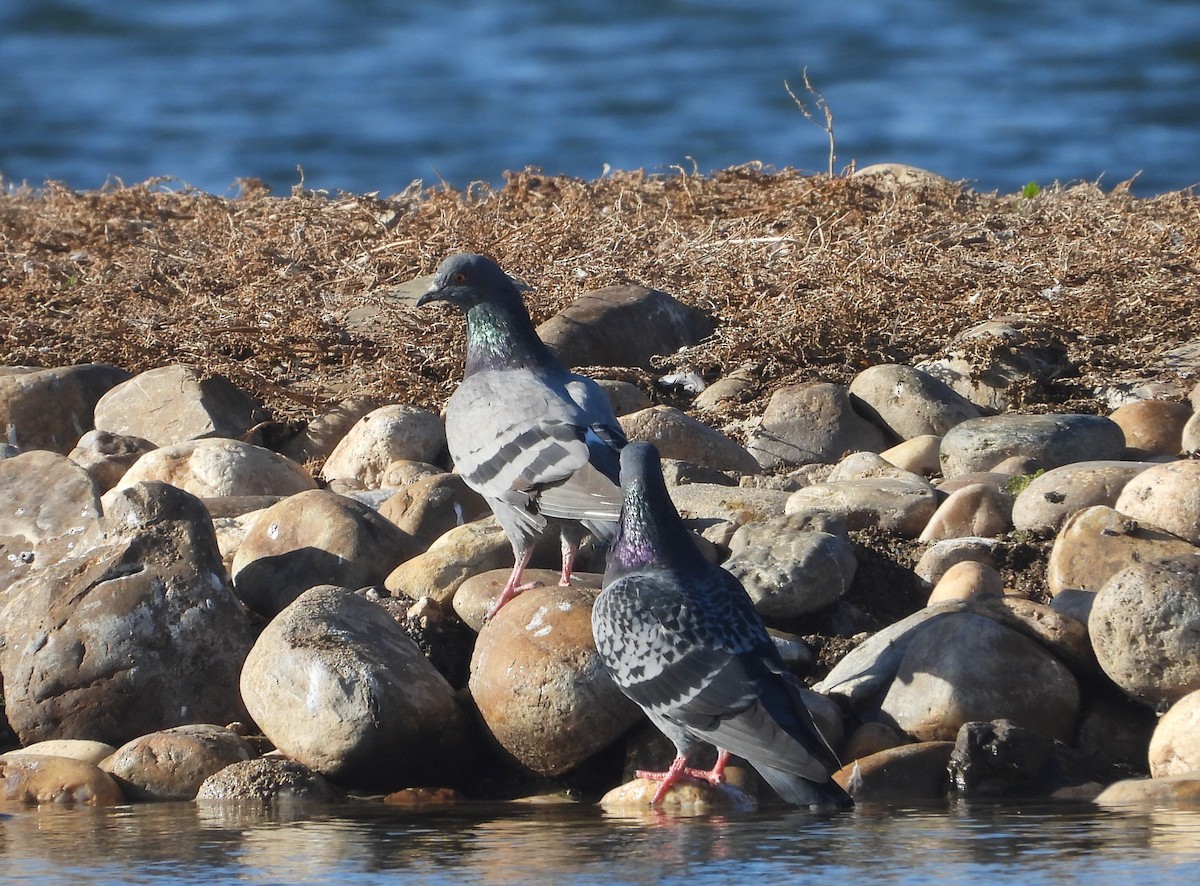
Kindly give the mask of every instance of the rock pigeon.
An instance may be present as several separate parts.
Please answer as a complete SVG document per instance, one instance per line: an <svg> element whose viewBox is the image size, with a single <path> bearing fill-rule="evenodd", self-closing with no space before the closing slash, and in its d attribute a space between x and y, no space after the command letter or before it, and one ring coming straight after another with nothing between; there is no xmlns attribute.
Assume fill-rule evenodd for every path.
<svg viewBox="0 0 1200 886"><path fill-rule="evenodd" d="M452 459L463 480L485 498L513 546L515 565L502 593L487 615L489 619L510 599L525 588L521 581L537 540L550 529L558 529L562 543L562 585L569 585L575 556L585 531L607 542L615 531L621 504L618 453L627 442L606 395L593 380L567 371L537 335L515 283L497 264L482 255L463 253L444 259L418 306L435 301L449 302L464 311L468 323L464 380L449 399L445 411L447 442Z"/></svg>
<svg viewBox="0 0 1200 886"><path fill-rule="evenodd" d="M829 776L841 765L817 729L802 699L799 682L786 669L747 593L734 576L704 559L668 495L657 450L648 443L631 443L620 453L620 478L625 495L619 528L611 546L602 589L592 612L593 633L600 656L625 694L641 706L654 724L676 745L677 755L667 772L639 772L638 776L662 781L651 803L656 806L679 779L691 776L720 784L731 752L749 762L785 801L798 805L852 805L852 800ZM687 768L688 758L705 742L718 748L718 759L712 771Z"/></svg>

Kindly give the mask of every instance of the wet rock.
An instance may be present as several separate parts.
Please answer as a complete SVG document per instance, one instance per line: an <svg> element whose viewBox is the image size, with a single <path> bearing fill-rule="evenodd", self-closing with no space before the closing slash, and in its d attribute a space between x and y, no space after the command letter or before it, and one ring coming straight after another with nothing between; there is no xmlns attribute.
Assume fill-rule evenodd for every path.
<svg viewBox="0 0 1200 886"><path fill-rule="evenodd" d="M872 528L907 538L917 538L936 510L939 498L935 490L925 482L881 478L873 480L854 480L824 483L798 490L790 495L785 506L785 515L824 513L840 517L850 531Z"/></svg>
<svg viewBox="0 0 1200 886"><path fill-rule="evenodd" d="M139 437L114 434L108 431L92 430L83 435L75 447L68 453L68 457L86 471L93 481L98 491L102 493L112 488L121 478L137 459L154 448L154 444Z"/></svg>
<svg viewBox="0 0 1200 886"><path fill-rule="evenodd" d="M1143 521L1180 537L1196 545L1200 545L1200 497L1196 491L1200 484L1200 461L1186 460L1158 464L1136 475L1125 485L1114 507L1120 512L1136 520Z"/></svg>
<svg viewBox="0 0 1200 886"><path fill-rule="evenodd" d="M1188 773L1200 773L1200 689L1189 693L1176 701L1158 722L1149 744L1148 755L1150 774L1156 778L1184 775Z"/></svg>
<svg viewBox="0 0 1200 886"><path fill-rule="evenodd" d="M854 412L847 389L831 383L814 382L783 387L773 393L764 412L760 426L751 436L746 448L762 467L767 470L811 463L835 463L846 453L863 450L880 452L889 445L882 431Z"/></svg>
<svg viewBox="0 0 1200 886"><path fill-rule="evenodd" d="M439 473L423 477L402 488L390 497L379 509L380 515L394 524L410 536L421 541L425 547L453 528L486 516L492 512L485 500L476 492L468 487L458 474Z"/></svg>
<svg viewBox="0 0 1200 886"><path fill-rule="evenodd" d="M949 477L968 472L989 470L1002 460L1015 455L1036 459L1043 468L1048 469L1075 462L1120 459L1126 445L1120 429L1111 419L1090 415L1054 414L1039 415L1005 414L968 420L957 425L943 437L940 456L944 475Z"/></svg>
<svg viewBox="0 0 1200 886"><path fill-rule="evenodd" d="M0 804L113 806L123 804L125 800L120 788L113 779L94 764L71 758L28 755L14 755L6 758L0 758Z"/></svg>
<svg viewBox="0 0 1200 886"><path fill-rule="evenodd" d="M781 517L744 525L735 532L730 543L731 554L723 567L740 580L757 609L764 617L786 619L817 611L833 603L845 593L853 579L857 566L855 551L843 523L836 518L823 515L803 515L791 517Z"/></svg>
<svg viewBox="0 0 1200 886"><path fill-rule="evenodd" d="M127 798L137 800L193 800L200 786L207 778L228 765L256 757L253 747L242 737L223 727L206 724L193 724L163 730L136 738L119 748L100 764L101 768L118 779Z"/></svg>
<svg viewBox="0 0 1200 886"><path fill-rule="evenodd" d="M477 633L482 628L487 613L500 595L510 574L511 569L497 569L471 576L462 583L454 594L452 604L455 612L464 623ZM524 582L543 587L558 586L561 574L559 570L529 568L524 573ZM599 593L603 576L599 573L573 572L571 586L580 590L590 592L594 595Z"/></svg>
<svg viewBox="0 0 1200 886"><path fill-rule="evenodd" d="M130 373L115 367L99 364L84 364L0 375L0 429L6 429L5 440L23 451L48 450L61 454L69 452L84 433L93 428L96 404L107 391L130 377Z"/></svg>
<svg viewBox="0 0 1200 886"><path fill-rule="evenodd" d="M998 597L1004 594L1003 578L995 569L985 563L969 560L965 560L954 564L947 569L930 594L927 606L950 600L963 600L980 597Z"/></svg>
<svg viewBox="0 0 1200 886"><path fill-rule="evenodd" d="M339 799L338 792L323 776L300 763L280 756L268 756L231 764L210 776L201 784L196 796L197 801L250 801L266 805L302 801L324 803Z"/></svg>
<svg viewBox="0 0 1200 886"><path fill-rule="evenodd" d="M595 596L584 589L553 586L527 590L508 603L479 633L471 666L470 690L485 725L502 748L521 765L543 776L565 773L611 743L642 717L640 709L622 694L600 660L592 638L590 611Z"/></svg>
<svg viewBox="0 0 1200 886"><path fill-rule="evenodd" d="M200 498L215 498L229 496L274 495L284 496L315 488L317 483L301 466L269 450L231 439L207 438L170 445L154 450L140 457L128 470L113 489L123 489L146 481L158 481L178 487Z"/></svg>
<svg viewBox="0 0 1200 886"><path fill-rule="evenodd" d="M0 755L0 760L15 754L38 756L63 757L97 765L116 750L111 744L84 739L62 739L37 742L23 748Z"/></svg>
<svg viewBox="0 0 1200 886"><path fill-rule="evenodd" d="M1068 741L1073 734L1080 701L1078 686L1068 669L1039 645L1019 633L975 613L951 613L928 624L912 638L881 706L881 713L908 734L921 741L953 740L962 724L973 720L1006 718L1048 736Z"/></svg>
<svg viewBox="0 0 1200 886"><path fill-rule="evenodd" d="M1071 515L1085 508L1101 505L1111 507L1115 504L1124 486L1135 476L1150 467L1152 463L1120 461L1084 461L1058 467L1036 477L1018 494L1013 507L1012 518L1015 529L1048 534L1057 532Z"/></svg>
<svg viewBox="0 0 1200 886"><path fill-rule="evenodd" d="M682 347L694 345L713 333L714 321L704 313L684 304L665 292L625 283L586 293L537 327L539 336L567 367L590 366L634 366L648 369L654 356L672 353Z"/></svg>
<svg viewBox="0 0 1200 886"><path fill-rule="evenodd" d="M405 405L389 405L371 411L354 424L329 455L322 469L322 476L326 481L351 479L361 483L366 488L378 488L383 474L391 463L401 459L436 463L446 447L445 433L441 418L427 410Z"/></svg>
<svg viewBox="0 0 1200 886"><path fill-rule="evenodd" d="M975 483L956 489L938 506L919 536L920 541L929 542L950 538L1000 536L1008 530L1011 524L1012 498L989 484Z"/></svg>
<svg viewBox="0 0 1200 886"><path fill-rule="evenodd" d="M205 437L239 438L268 416L262 406L223 376L204 374L192 367L174 364L145 371L110 388L95 405L95 428L115 434L140 438L160 447Z"/></svg>
<svg viewBox="0 0 1200 886"><path fill-rule="evenodd" d="M758 461L738 443L720 432L694 419L675 407L657 406L620 417L621 425L630 440L646 440L655 444L663 458L676 459L704 465L718 470L754 474L760 471Z"/></svg>
<svg viewBox="0 0 1200 886"><path fill-rule="evenodd" d="M922 555L913 569L916 575L930 585L936 585L949 568L957 563L969 561L979 562L992 567L996 567L996 550L1000 540L994 538L962 537L941 540L933 543Z"/></svg>
<svg viewBox="0 0 1200 886"><path fill-rule="evenodd" d="M870 756L879 752L906 745L911 743L911 739L898 729L883 723L869 722L862 724L854 730L841 749L839 756L848 763Z"/></svg>
<svg viewBox="0 0 1200 886"><path fill-rule="evenodd" d="M661 782L639 778L612 789L601 798L598 806L608 814L628 814L701 816L729 812L746 812L757 807L756 801L739 788L727 783L716 786L693 779L686 779L675 784L663 798L659 806L651 808L651 802Z"/></svg>
<svg viewBox="0 0 1200 886"><path fill-rule="evenodd" d="M1200 771L1182 775L1149 779L1125 779L1110 785L1094 800L1096 804L1105 808L1135 807L1139 808L1200 809Z"/></svg>
<svg viewBox="0 0 1200 886"><path fill-rule="evenodd" d="M980 415L978 407L956 392L940 379L914 367L895 364L880 364L865 369L854 378L849 387L850 396L860 401L855 404L861 414L899 439L907 440L926 435L942 435L960 422Z"/></svg>
<svg viewBox="0 0 1200 886"><path fill-rule="evenodd" d="M939 458L941 437L932 435L921 435L905 441L879 453L885 460L899 468L926 477L931 477L939 473L941 469Z"/></svg>
<svg viewBox="0 0 1200 886"><path fill-rule="evenodd" d="M1070 589L1096 592L1115 574L1130 564L1174 556L1187 556L1200 552L1195 546L1154 526L1141 523L1109 507L1095 506L1077 512L1067 519L1055 540L1047 564L1047 589L1056 596Z"/></svg>
<svg viewBox="0 0 1200 886"><path fill-rule="evenodd" d="M307 589L324 583L354 588L383 583L392 570L405 559L419 553L424 545L367 506L325 490L311 490L288 497L264 511L248 530L234 557L232 576L237 594L249 608L269 618L281 611Z"/></svg>
<svg viewBox="0 0 1200 886"><path fill-rule="evenodd" d="M512 567L512 548L503 530L492 516L454 528L443 534L426 551L399 564L385 579L384 585L389 592L417 599L428 596L440 604L448 602L468 577L494 569Z"/></svg>
<svg viewBox="0 0 1200 886"><path fill-rule="evenodd" d="M11 589L0 619L0 634L6 639L0 659L8 721L23 743L55 738L86 737L119 745L138 735L196 720L228 722L245 716L237 691L237 674L251 642L249 619L228 585L207 511L195 497L169 486L154 483L128 487L112 497L104 522L107 540L79 556L41 567Z"/></svg>
<svg viewBox="0 0 1200 886"><path fill-rule="evenodd" d="M1200 687L1200 658L1197 654L1196 638L1200 633L1200 553L1130 565L1107 581L1097 593L1089 618L1088 628L1097 659L1106 674L1131 696L1151 706L1175 701Z"/></svg>
<svg viewBox="0 0 1200 886"><path fill-rule="evenodd" d="M1182 452L1182 431L1192 414L1191 404L1164 400L1138 400L1119 407L1108 416L1123 430L1130 458L1144 458L1161 455L1174 456Z"/></svg>
<svg viewBox="0 0 1200 886"><path fill-rule="evenodd" d="M952 741L925 741L891 748L852 761L833 774L833 779L846 790L857 803L883 802L894 803L939 799L949 793L950 783L947 771L947 764L954 746Z"/></svg>
<svg viewBox="0 0 1200 886"><path fill-rule="evenodd" d="M336 781L372 789L451 782L467 773L453 771L450 759L464 748L468 726L451 687L383 608L341 587L319 586L306 591L265 628L247 658L241 676L241 692L251 716L282 754Z"/></svg>
<svg viewBox="0 0 1200 886"><path fill-rule="evenodd" d="M359 420L380 404L368 398L355 397L340 402L325 412L315 417L293 437L284 443L278 450L284 456L301 465L313 461L326 459L336 446Z"/></svg>

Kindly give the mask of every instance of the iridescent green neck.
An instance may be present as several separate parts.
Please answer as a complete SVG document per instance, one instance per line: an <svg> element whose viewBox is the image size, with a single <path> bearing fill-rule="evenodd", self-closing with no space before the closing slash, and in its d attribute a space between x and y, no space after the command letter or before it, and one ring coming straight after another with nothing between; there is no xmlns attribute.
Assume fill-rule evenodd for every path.
<svg viewBox="0 0 1200 886"><path fill-rule="evenodd" d="M511 368L557 367L558 363L549 350L538 337L529 317L523 306L487 302L473 305L467 312L467 337L466 374L470 375L478 371Z"/></svg>

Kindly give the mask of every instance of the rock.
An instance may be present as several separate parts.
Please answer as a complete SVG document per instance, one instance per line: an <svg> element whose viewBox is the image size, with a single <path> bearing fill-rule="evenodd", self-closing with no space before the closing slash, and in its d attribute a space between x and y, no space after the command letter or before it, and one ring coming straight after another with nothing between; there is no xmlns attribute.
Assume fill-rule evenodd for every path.
<svg viewBox="0 0 1200 886"><path fill-rule="evenodd" d="M99 364L84 364L0 375L0 429L6 429L5 440L25 451L48 450L61 454L69 452L84 433L95 427L93 418L96 404L107 391L130 377L129 373L115 367Z"/></svg>
<svg viewBox="0 0 1200 886"><path fill-rule="evenodd" d="M322 476L326 481L351 479L359 482L366 488L378 488L383 474L391 463L400 460L435 462L440 458L446 447L444 427L440 418L427 410L405 405L389 405L371 411L354 424L328 456L322 469Z"/></svg>
<svg viewBox="0 0 1200 886"><path fill-rule="evenodd" d="M1012 509L1012 521L1015 528L1048 535L1057 532L1071 515L1082 509L1099 505L1113 507L1125 485L1138 474L1152 466L1149 462L1109 461L1084 461L1057 467L1033 478L1017 496Z"/></svg>
<svg viewBox="0 0 1200 886"><path fill-rule="evenodd" d="M467 773L454 771L453 758L463 752L468 724L450 685L425 658L417 646L381 607L340 587L320 586L307 590L264 629L247 658L241 676L241 692L251 716L282 754L336 781L374 789L449 782Z"/></svg>
<svg viewBox="0 0 1200 886"><path fill-rule="evenodd" d="M1189 455L1200 451L1200 412L1196 412L1191 416L1182 429L1180 445L1181 452ZM1200 385L1196 385L1196 390L1200 390Z"/></svg>
<svg viewBox="0 0 1200 886"><path fill-rule="evenodd" d="M941 468L939 459L941 436L921 435L902 442L880 453L881 457L898 468L926 477L930 477L940 473Z"/></svg>
<svg viewBox="0 0 1200 886"><path fill-rule="evenodd" d="M950 538L1001 536L1008 530L1011 524L1012 498L989 484L979 483L968 485L955 490L939 505L918 537L920 541L929 542Z"/></svg>
<svg viewBox="0 0 1200 886"><path fill-rule="evenodd" d="M316 487L316 482L303 468L272 451L235 440L220 438L206 438L166 446L146 453L131 466L113 489L124 489L149 480L168 483L201 498L215 498L228 496L275 495L285 496Z"/></svg>
<svg viewBox="0 0 1200 886"><path fill-rule="evenodd" d="M789 619L820 610L838 600L850 586L857 567L855 551L843 523L838 519L822 515L791 516L743 525L735 532L730 544L731 555L723 567L740 580L760 613L766 618Z"/></svg>
<svg viewBox="0 0 1200 886"><path fill-rule="evenodd" d="M1119 459L1124 451L1124 438L1119 427L1109 419L1090 415L1052 414L1040 415L1006 414L967 420L957 425L943 437L940 456L944 476L949 477L968 472L988 470L1005 458L1016 455L1034 458L1047 470L1072 462Z"/></svg>
<svg viewBox="0 0 1200 886"><path fill-rule="evenodd" d="M1182 452L1182 432L1193 411L1190 404L1163 400L1138 400L1119 407L1108 416L1123 430L1130 458L1145 458L1153 456L1176 456Z"/></svg>
<svg viewBox="0 0 1200 886"><path fill-rule="evenodd" d="M65 805L114 806L123 804L125 800L120 788L113 779L94 764L71 758L28 755L14 755L0 759L0 804L9 803L28 805Z"/></svg>
<svg viewBox="0 0 1200 886"><path fill-rule="evenodd" d="M899 730L884 723L868 722L862 724L854 730L840 751L840 758L851 763L879 752L902 746L911 743L911 739Z"/></svg>
<svg viewBox="0 0 1200 886"><path fill-rule="evenodd" d="M1200 544L1200 461L1185 460L1159 464L1139 473L1126 484L1114 506L1116 510L1136 520L1145 522L1178 536L1196 545Z"/></svg>
<svg viewBox="0 0 1200 886"><path fill-rule="evenodd" d="M390 496L379 509L379 514L397 526L408 535L420 541L426 547L451 529L489 515L491 511L483 497L469 487L458 474L440 473L422 477Z"/></svg>
<svg viewBox="0 0 1200 886"><path fill-rule="evenodd" d="M943 435L951 428L965 420L980 417L979 408L949 387L945 382L926 372L909 366L894 364L881 364L867 368L854 377L849 387L849 393L858 412L899 440L907 440L926 435Z"/></svg>
<svg viewBox="0 0 1200 886"><path fill-rule="evenodd" d="M452 604L455 612L466 625L476 632L482 628L486 615L500 595L510 574L511 569L497 569L474 575L463 581L454 594ZM560 571L552 569L526 569L524 576L525 583L543 587L557 586L560 579ZM598 595L603 577L600 573L573 572L571 587Z"/></svg>
<svg viewBox="0 0 1200 886"><path fill-rule="evenodd" d="M667 486L677 486L698 483L731 487L740 485L738 481L732 478L729 474L701 465L675 459L667 459L662 461L664 480Z"/></svg>
<svg viewBox="0 0 1200 886"><path fill-rule="evenodd" d="M615 415L620 416L627 415L648 408L652 405L650 399L642 390L632 383L610 379L595 379L596 383L606 394Z"/></svg>
<svg viewBox="0 0 1200 886"><path fill-rule="evenodd" d="M470 576L496 569L512 567L512 548L503 530L492 516L454 528L443 534L426 551L399 564L385 579L384 586L390 593L403 595L415 600L428 596L441 605L450 600L463 582Z"/></svg>
<svg viewBox="0 0 1200 886"><path fill-rule="evenodd" d="M917 538L937 509L938 495L926 482L882 478L873 480L855 480L824 483L798 490L788 497L785 509L787 515L825 513L841 517L849 531L871 528L908 538Z"/></svg>
<svg viewBox="0 0 1200 886"><path fill-rule="evenodd" d="M979 597L971 600L969 610L987 617L1032 639L1078 674L1090 677L1099 675L1085 624L1057 612L1048 606L1020 596L1006 594L1002 596Z"/></svg>
<svg viewBox="0 0 1200 886"><path fill-rule="evenodd" d="M1089 618L1088 629L1098 662L1108 676L1132 697L1152 706L1177 700L1200 687L1200 662L1196 639L1200 634L1200 553L1132 564L1109 579L1097 593Z"/></svg>
<svg viewBox="0 0 1200 886"><path fill-rule="evenodd" d="M197 801L251 801L265 805L303 801L325 803L339 799L336 790L318 773L298 762L283 757L267 756L231 764L208 777L201 785L196 794Z"/></svg>
<svg viewBox="0 0 1200 886"><path fill-rule="evenodd" d="M707 528L720 523L730 524L734 527L783 515L789 493L775 490L696 483L669 488L669 493L676 508L691 530L703 532Z"/></svg>
<svg viewBox="0 0 1200 886"><path fill-rule="evenodd" d="M880 708L883 715L919 741L952 740L964 722L1004 718L1048 736L1066 741L1072 737L1080 701L1078 686L1068 670L1041 647L1021 634L980 615L966 612L949 614L926 625L910 641Z"/></svg>
<svg viewBox="0 0 1200 886"><path fill-rule="evenodd" d="M1067 350L1060 340L1058 332L1045 325L1041 319L1008 315L985 321L959 334L947 348L947 358L919 364L919 368L939 378L960 394L984 410L1003 412L1019 405L1023 390L1043 386L1065 376L1078 374L1067 358Z"/></svg>
<svg viewBox="0 0 1200 886"><path fill-rule="evenodd" d="M97 765L116 750L112 745L102 742L80 739L64 739L37 742L25 747L0 755L1 760L17 754L34 756L63 757Z"/></svg>
<svg viewBox="0 0 1200 886"><path fill-rule="evenodd" d="M1049 604L1050 608L1059 613L1075 620L1086 627L1095 595L1094 591L1065 588L1053 596Z"/></svg>
<svg viewBox="0 0 1200 886"><path fill-rule="evenodd" d="M1149 779L1126 779L1111 784L1095 799L1095 803L1104 808L1138 807L1145 808L1200 809L1200 773L1194 772L1183 775Z"/></svg>
<svg viewBox="0 0 1200 886"><path fill-rule="evenodd" d="M630 440L646 440L654 443L662 458L677 459L707 466L718 470L754 474L760 471L758 463L741 445L718 431L694 419L674 407L658 406L620 417L621 425Z"/></svg>
<svg viewBox="0 0 1200 886"><path fill-rule="evenodd" d="M901 469L890 463L879 454L873 452L862 451L848 454L835 465L823 482L836 482L846 480L885 478L898 479L920 483L925 483L925 476Z"/></svg>
<svg viewBox="0 0 1200 886"><path fill-rule="evenodd" d="M855 171L851 178L869 181L873 185L887 191L892 192L907 188L920 188L929 187L938 188L950 183L948 179L925 169L901 163L878 163L865 166Z"/></svg>
<svg viewBox="0 0 1200 886"><path fill-rule="evenodd" d="M978 562L994 568L997 564L996 555L999 540L995 538L963 537L940 540L934 543L923 553L914 568L915 574L928 585L936 585L950 568L957 563L969 561Z"/></svg>
<svg viewBox="0 0 1200 886"><path fill-rule="evenodd" d="M1106 682L1098 686L1094 684L1085 695L1079 718L1074 745L1081 752L1102 763L1123 768L1127 774L1147 771L1147 750L1158 721L1154 711L1132 700L1116 686Z"/></svg>
<svg viewBox="0 0 1200 886"><path fill-rule="evenodd" d="M245 717L237 691L237 674L251 642L250 622L227 582L207 512L195 497L164 484L143 484L114 495L104 521L106 541L79 556L42 566L11 589L0 617L0 634L6 639L0 659L7 719L24 744L54 738L86 737L119 745L138 735L196 720L227 722Z"/></svg>
<svg viewBox="0 0 1200 886"><path fill-rule="evenodd" d="M947 764L954 746L952 741L927 741L890 748L852 761L833 774L833 779L847 791L856 802L899 803L943 798L949 791L950 785L947 769Z"/></svg>
<svg viewBox="0 0 1200 886"><path fill-rule="evenodd" d="M72 556L95 542L94 536L101 511L97 490L86 472L66 457L46 450L36 450L0 460L0 555L0 604L4 601L7 587L34 569Z"/></svg>
<svg viewBox="0 0 1200 886"><path fill-rule="evenodd" d="M118 780L130 800L193 800L200 786L207 778L230 764L251 759L257 755L248 741L228 729L210 724L196 724L175 727L141 736L125 744L99 765Z"/></svg>
<svg viewBox="0 0 1200 886"><path fill-rule="evenodd" d="M650 369L652 357L672 353L682 347L696 344L713 333L714 323L710 317L663 292L635 285L615 285L584 294L538 327L538 334L565 366L633 366Z"/></svg>
<svg viewBox="0 0 1200 886"><path fill-rule="evenodd" d="M994 568L980 561L963 560L949 567L935 586L928 599L927 605L933 605L949 600L964 600L979 597L998 597L1004 595L1004 586L1002 577Z"/></svg>
<svg viewBox="0 0 1200 886"><path fill-rule="evenodd" d="M746 448L761 467L768 470L786 466L797 466L815 462L834 463L846 453L864 450L878 452L888 447L888 442L881 431L854 411L846 387L829 383L814 382L783 387L773 393L764 412L760 426L752 434Z"/></svg>
<svg viewBox="0 0 1200 886"><path fill-rule="evenodd" d="M140 438L160 447L206 437L239 438L268 416L261 405L221 375L205 375L195 368L174 364L145 371L114 386L103 395L95 405L95 428L115 434Z"/></svg>
<svg viewBox="0 0 1200 886"><path fill-rule="evenodd" d="M642 717L640 709L623 695L599 659L592 637L590 611L595 596L584 589L553 587L534 588L517 596L480 630L472 660L469 687L483 721L500 746L520 764L540 775L552 776L566 772L609 745Z"/></svg>
<svg viewBox="0 0 1200 886"><path fill-rule="evenodd" d="M1091 759L1060 741L1002 719L992 722L976 721L963 724L958 733L949 763L949 772L958 793L968 797L999 797L1094 796L1100 792L1102 785L1115 779L1115 768Z"/></svg>
<svg viewBox="0 0 1200 886"><path fill-rule="evenodd" d="M379 405L370 398L357 397L341 401L328 410L309 421L306 426L279 448L279 453L302 466L313 461L324 460L357 422Z"/></svg>
<svg viewBox="0 0 1200 886"><path fill-rule="evenodd" d="M715 381L697 396L693 402L693 407L700 411L713 411L723 408L727 403L739 401L744 394L752 389L761 373L760 368L754 364L743 364Z"/></svg>
<svg viewBox="0 0 1200 886"><path fill-rule="evenodd" d="M154 448L154 444L139 437L114 434L108 431L92 430L83 435L75 447L68 453L68 457L87 472L99 492L103 493L115 486L121 478L137 459Z"/></svg>
<svg viewBox="0 0 1200 886"><path fill-rule="evenodd" d="M237 594L250 609L270 619L309 588L326 583L353 588L383 583L392 570L404 560L419 553L424 546L369 507L325 490L311 490L290 496L265 510L248 530L234 557L232 575Z"/></svg>
<svg viewBox="0 0 1200 886"><path fill-rule="evenodd" d="M651 809L650 804L661 783L649 779L639 778L610 790L599 801L600 809L610 814L642 813L657 818L662 815L704 816L732 812L747 812L757 807L756 802L739 788L727 783L716 786L694 779L685 779L675 784L663 798L660 805Z"/></svg>
<svg viewBox="0 0 1200 886"><path fill-rule="evenodd" d="M1178 699L1160 719L1150 741L1148 754L1150 774L1156 778L1184 775L1190 773L1200 773L1200 690L1195 690Z"/></svg>
<svg viewBox="0 0 1200 886"><path fill-rule="evenodd" d="M1197 547L1154 526L1145 525L1109 507L1095 506L1078 511L1067 519L1056 538L1047 563L1047 589L1055 597L1067 590L1098 591L1112 576L1131 563L1148 561L1170 556L1187 556L1200 552Z"/></svg>

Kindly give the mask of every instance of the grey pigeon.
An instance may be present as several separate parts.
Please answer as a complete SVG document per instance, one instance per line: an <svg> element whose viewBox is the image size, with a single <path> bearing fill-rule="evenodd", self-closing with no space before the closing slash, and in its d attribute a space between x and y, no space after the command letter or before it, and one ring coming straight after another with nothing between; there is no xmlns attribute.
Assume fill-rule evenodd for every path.
<svg viewBox="0 0 1200 886"><path fill-rule="evenodd" d="M819 732L799 693L800 684L786 669L747 593L734 576L704 559L668 495L657 450L648 443L630 443L620 454L620 478L625 494L619 529L610 549L602 589L592 612L593 633L599 653L624 693L641 706L654 724L676 745L677 755L667 772L637 774L662 781L651 803L657 805L675 783L689 775L720 784L730 753L747 760L785 801L798 805L852 805L850 797L830 777L840 763ZM717 746L718 760L712 771L687 768L688 758L705 743Z"/></svg>
<svg viewBox="0 0 1200 886"><path fill-rule="evenodd" d="M466 253L446 258L437 271L432 284L416 304L444 301L463 309L467 322L465 379L450 398L445 409L447 442L454 465L466 483L485 498L513 546L515 565L503 591L487 615L488 619L523 588L522 577L538 538L555 528L562 538L562 585L568 585L579 545L586 530L604 542L612 539L621 504L618 451L627 442L605 393L590 379L567 371L537 335L515 283L497 264L481 255Z"/></svg>

